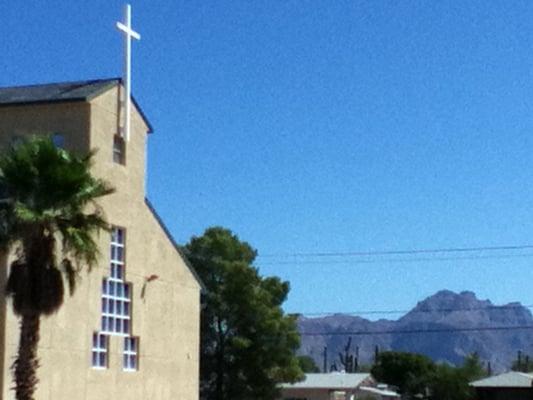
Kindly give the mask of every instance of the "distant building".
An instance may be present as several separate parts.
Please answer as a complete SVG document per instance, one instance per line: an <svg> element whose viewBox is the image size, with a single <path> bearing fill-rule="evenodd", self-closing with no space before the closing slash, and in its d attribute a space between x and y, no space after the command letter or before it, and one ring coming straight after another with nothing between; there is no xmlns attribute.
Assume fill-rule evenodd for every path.
<svg viewBox="0 0 533 400"><path fill-rule="evenodd" d="M369 395L370 393L362 391L362 387L368 388L376 385L375 379L368 373L351 373L334 372L330 373L312 373L306 374L305 380L292 384L282 384L281 389L281 400L353 400L364 395ZM381 400L380 396L373 398Z"/></svg>
<svg viewBox="0 0 533 400"><path fill-rule="evenodd" d="M470 385L475 389L476 395L476 400L529 400L533 399L533 374L529 374L520 372L510 372L471 382Z"/></svg>

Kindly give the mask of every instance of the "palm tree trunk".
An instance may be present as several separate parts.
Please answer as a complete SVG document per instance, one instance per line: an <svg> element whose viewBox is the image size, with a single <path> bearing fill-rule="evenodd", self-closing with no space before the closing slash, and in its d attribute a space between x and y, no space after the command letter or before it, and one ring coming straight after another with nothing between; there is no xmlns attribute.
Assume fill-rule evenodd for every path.
<svg viewBox="0 0 533 400"><path fill-rule="evenodd" d="M11 367L14 373L16 398L18 400L34 400L33 396L38 382L37 371L39 364L37 353L39 338L39 332L40 318L37 313L27 314L22 316L20 324L20 334L18 352L16 359Z"/></svg>

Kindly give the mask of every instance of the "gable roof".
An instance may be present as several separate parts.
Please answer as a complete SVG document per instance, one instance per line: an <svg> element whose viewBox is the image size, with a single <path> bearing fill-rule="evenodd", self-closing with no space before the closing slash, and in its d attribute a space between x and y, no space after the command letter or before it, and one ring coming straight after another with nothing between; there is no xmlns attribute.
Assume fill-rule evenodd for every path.
<svg viewBox="0 0 533 400"><path fill-rule="evenodd" d="M173 245L180 256L183 260L186 266L199 284L203 293L206 291L205 285L197 273L192 265L191 265L183 251L181 246L177 244L173 237L161 218L158 214L150 201L145 197L145 203L167 237Z"/></svg>
<svg viewBox="0 0 533 400"><path fill-rule="evenodd" d="M290 384L291 383L283 383L280 388L287 389L352 389L356 388L366 380L372 376L368 373L351 373L334 372L330 373L309 373L305 374L305 378L303 381Z"/></svg>
<svg viewBox="0 0 533 400"><path fill-rule="evenodd" d="M531 388L533 383L533 375L520 372L511 371L511 372L501 374L472 382L469 384L472 386L481 388L488 387L497 388L495 387L518 388Z"/></svg>
<svg viewBox="0 0 533 400"><path fill-rule="evenodd" d="M123 82L121 78L90 80L41 84L22 86L0 87L0 106L26 105L68 102L89 101L117 85ZM132 95L132 101L149 129L149 133L154 132L151 125L138 104Z"/></svg>

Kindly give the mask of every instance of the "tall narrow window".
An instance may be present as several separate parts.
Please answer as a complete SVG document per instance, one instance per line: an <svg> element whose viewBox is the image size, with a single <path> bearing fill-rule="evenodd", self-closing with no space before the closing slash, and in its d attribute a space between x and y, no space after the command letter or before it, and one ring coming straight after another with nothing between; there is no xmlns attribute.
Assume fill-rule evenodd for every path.
<svg viewBox="0 0 533 400"><path fill-rule="evenodd" d="M113 144L113 161L116 163L124 165L125 163L125 143L124 138L118 135L114 135Z"/></svg>
<svg viewBox="0 0 533 400"><path fill-rule="evenodd" d="M131 294L130 285L124 281L125 277L124 271L125 263L125 230L116 227L112 229L110 251L111 249L110 264L110 276L102 280L102 320L101 329L103 332L122 335L129 335L130 329L130 312Z"/></svg>
<svg viewBox="0 0 533 400"><path fill-rule="evenodd" d="M103 369L107 368L108 364L108 336L100 333L93 333L92 356L92 367L96 369Z"/></svg>
<svg viewBox="0 0 533 400"><path fill-rule="evenodd" d="M124 340L123 363L123 369L126 371L136 371L138 367L138 338L134 337L125 337Z"/></svg>
<svg viewBox="0 0 533 400"><path fill-rule="evenodd" d="M101 331L93 335L92 362L94 368L107 368L107 359L108 339L109 335L124 336L123 359L123 371L136 371L138 367L139 349L139 338L131 336L131 284L125 281L125 234L125 230L114 226L111 232L110 255L110 266L109 275L102 280L101 304Z"/></svg>

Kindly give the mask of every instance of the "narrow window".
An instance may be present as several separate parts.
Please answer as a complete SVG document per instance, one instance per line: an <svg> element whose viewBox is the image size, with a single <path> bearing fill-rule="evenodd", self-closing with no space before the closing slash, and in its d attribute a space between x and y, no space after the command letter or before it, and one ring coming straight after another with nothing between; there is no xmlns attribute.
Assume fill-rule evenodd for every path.
<svg viewBox="0 0 533 400"><path fill-rule="evenodd" d="M102 280L101 295L101 331L93 334L92 363L93 368L107 368L108 362L108 341L109 335L124 336L123 359L123 371L138 371L139 337L131 337L131 307L132 291L131 284L125 281L125 229L113 227L110 236L110 264L109 275Z"/></svg>
<svg viewBox="0 0 533 400"><path fill-rule="evenodd" d="M123 137L122 137L118 135L114 135L113 144L113 161L118 164L125 165L125 143Z"/></svg>
<svg viewBox="0 0 533 400"><path fill-rule="evenodd" d="M108 336L100 333L93 333L92 356L92 367L96 369L103 369L107 368L108 364Z"/></svg>
<svg viewBox="0 0 533 400"><path fill-rule="evenodd" d="M138 338L134 337L125 337L124 340L123 363L123 369L126 371L136 371L138 368Z"/></svg>
<svg viewBox="0 0 533 400"><path fill-rule="evenodd" d="M102 286L102 314L101 327L102 331L109 334L126 335L130 335L130 325L131 295L130 284L125 281L125 229L114 227L111 232L110 257L110 274L108 278L103 279Z"/></svg>
<svg viewBox="0 0 533 400"><path fill-rule="evenodd" d="M54 133L52 136L52 141L55 147L60 148L64 148L65 140L64 135L58 133Z"/></svg>

